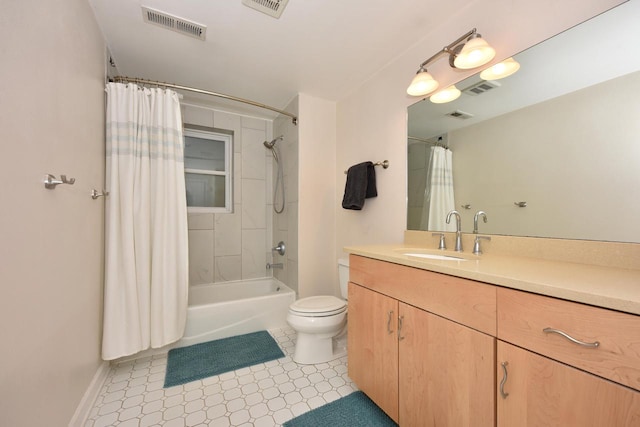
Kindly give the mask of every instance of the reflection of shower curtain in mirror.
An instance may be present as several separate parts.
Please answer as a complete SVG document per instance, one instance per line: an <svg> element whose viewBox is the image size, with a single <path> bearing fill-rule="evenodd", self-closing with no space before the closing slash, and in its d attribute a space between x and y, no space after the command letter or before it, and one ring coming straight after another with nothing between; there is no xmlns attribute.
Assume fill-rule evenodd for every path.
<svg viewBox="0 0 640 427"><path fill-rule="evenodd" d="M186 321L188 286L188 259L187 216L184 172L182 120L177 92L169 90L142 88L132 84L109 83L107 87L106 150L106 183L110 193L105 206L105 278L103 339L102 356L105 361L133 354L150 347L158 348L182 338Z"/></svg>
<svg viewBox="0 0 640 427"><path fill-rule="evenodd" d="M452 161L452 151L439 146L431 147L431 152L429 164L427 172L427 177L420 229L432 231L456 231L455 227L455 223L447 224L446 217L449 211L455 209L453 184Z"/></svg>

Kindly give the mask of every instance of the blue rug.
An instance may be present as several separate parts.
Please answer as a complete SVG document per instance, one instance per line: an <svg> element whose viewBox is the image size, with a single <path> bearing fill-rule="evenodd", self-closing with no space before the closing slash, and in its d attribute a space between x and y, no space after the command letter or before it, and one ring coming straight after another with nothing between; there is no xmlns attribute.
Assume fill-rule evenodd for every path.
<svg viewBox="0 0 640 427"><path fill-rule="evenodd" d="M232 337L169 350L164 387L169 387L216 375L284 357L282 350L268 332L263 331Z"/></svg>
<svg viewBox="0 0 640 427"><path fill-rule="evenodd" d="M284 423L282 427L316 427L321 426L342 427L397 427L397 424L390 418L361 391L357 391L328 404L324 405Z"/></svg>

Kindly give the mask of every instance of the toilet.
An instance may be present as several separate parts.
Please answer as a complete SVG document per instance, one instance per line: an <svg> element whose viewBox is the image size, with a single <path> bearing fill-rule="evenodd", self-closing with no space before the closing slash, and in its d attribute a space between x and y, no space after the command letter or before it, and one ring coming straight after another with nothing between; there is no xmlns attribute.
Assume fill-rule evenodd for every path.
<svg viewBox="0 0 640 427"><path fill-rule="evenodd" d="M339 259L338 266L341 294L343 299L332 296L315 296L299 299L290 305L287 317L287 322L297 333L297 338L293 360L297 363L302 364L314 364L327 362L346 355L347 295L347 289L349 278L349 259Z"/></svg>

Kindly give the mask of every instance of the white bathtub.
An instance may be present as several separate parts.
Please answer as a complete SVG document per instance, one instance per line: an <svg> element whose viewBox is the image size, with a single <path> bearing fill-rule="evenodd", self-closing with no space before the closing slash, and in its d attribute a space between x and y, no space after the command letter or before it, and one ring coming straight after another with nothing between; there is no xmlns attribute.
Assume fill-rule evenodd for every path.
<svg viewBox="0 0 640 427"><path fill-rule="evenodd" d="M190 286L185 334L182 339L175 343L175 347L181 347L217 339L273 328L283 327L287 325L286 318L289 305L295 301L295 292L273 277L256 279Z"/></svg>

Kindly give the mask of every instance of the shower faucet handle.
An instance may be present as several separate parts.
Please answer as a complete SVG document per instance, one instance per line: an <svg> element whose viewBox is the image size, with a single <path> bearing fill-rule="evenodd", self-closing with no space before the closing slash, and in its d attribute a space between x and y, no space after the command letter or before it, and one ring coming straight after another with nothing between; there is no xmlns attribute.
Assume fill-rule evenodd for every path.
<svg viewBox="0 0 640 427"><path fill-rule="evenodd" d="M272 251L276 251L279 255L284 256L285 254L285 243L282 241L280 241L277 246L272 248Z"/></svg>

